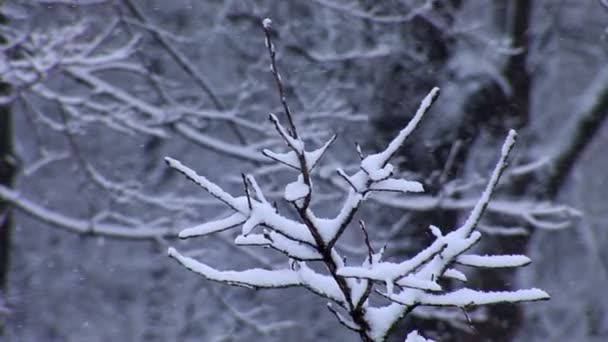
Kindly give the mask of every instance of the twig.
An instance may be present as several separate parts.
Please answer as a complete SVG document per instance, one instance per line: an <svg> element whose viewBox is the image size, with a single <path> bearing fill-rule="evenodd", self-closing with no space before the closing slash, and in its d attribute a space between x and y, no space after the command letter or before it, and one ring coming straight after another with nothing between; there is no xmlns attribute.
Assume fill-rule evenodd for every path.
<svg viewBox="0 0 608 342"><path fill-rule="evenodd" d="M271 33L271 29L272 21L267 18L263 20L262 26L264 31L266 44L271 61L271 71L274 77L277 89L279 93L280 100L289 123L291 136L297 139L298 136L295 124L293 120L292 115L286 100L286 96L280 73L279 73L276 61L276 50L274 45L272 41Z"/></svg>

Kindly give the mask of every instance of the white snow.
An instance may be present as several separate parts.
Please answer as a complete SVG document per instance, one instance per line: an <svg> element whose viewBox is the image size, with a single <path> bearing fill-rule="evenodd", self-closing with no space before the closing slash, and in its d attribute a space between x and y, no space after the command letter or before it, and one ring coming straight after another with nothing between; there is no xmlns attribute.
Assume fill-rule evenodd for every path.
<svg viewBox="0 0 608 342"><path fill-rule="evenodd" d="M269 116L276 129L280 135L290 148L297 154L301 155L304 151L304 143L301 139L297 139L291 136L275 115L271 113Z"/></svg>
<svg viewBox="0 0 608 342"><path fill-rule="evenodd" d="M251 215L250 216L245 222L242 227L242 235L246 236L252 232L259 224L263 222L263 218L259 216L259 211L255 210L253 210Z"/></svg>
<svg viewBox="0 0 608 342"><path fill-rule="evenodd" d="M426 339L420 335L419 334L417 331L411 331L407 336L404 342L434 342L434 340Z"/></svg>
<svg viewBox="0 0 608 342"><path fill-rule="evenodd" d="M199 175L193 170L189 168L184 165L179 161L169 157L165 157L165 160L169 166L179 171L185 175L190 179L202 187L212 195L218 199L234 209L237 209L238 207L234 197L233 197L222 189L220 187L203 176Z"/></svg>
<svg viewBox="0 0 608 342"><path fill-rule="evenodd" d="M510 130L506 139L502 146L500 158L492 173L489 181L483 193L464 224L460 229L464 235L468 235L477 225L483 212L488 204L493 191L496 186L501 175L506 165L506 161L510 151L513 148L517 134L514 130Z"/></svg>
<svg viewBox="0 0 608 342"><path fill-rule="evenodd" d="M220 271L209 266L192 258L181 255L175 248L168 248L168 255L175 259L185 267L209 280L236 285L240 286L258 288L270 288L285 287L301 285L298 273L289 269L273 270L268 270L256 268L240 271Z"/></svg>
<svg viewBox="0 0 608 342"><path fill-rule="evenodd" d="M464 288L449 293L436 295L437 294L423 294L417 301L423 305L444 306L453 306L466 307L483 305L501 303L514 303L526 301L532 301L545 300L550 298L546 292L539 289L527 289L512 291L490 291L486 292Z"/></svg>
<svg viewBox="0 0 608 342"><path fill-rule="evenodd" d="M283 164L298 170L300 169L300 165L299 160L297 155L294 151L290 151L286 153L277 153L267 149L264 149L262 152L265 156Z"/></svg>
<svg viewBox="0 0 608 342"><path fill-rule="evenodd" d="M322 157L329 147L335 140L337 136L338 135L333 135L324 145L317 149L313 151L307 152L305 152L305 158L310 171L311 170L316 166L316 165Z"/></svg>
<svg viewBox="0 0 608 342"><path fill-rule="evenodd" d="M399 286L430 291L440 291L442 290L441 286L432 280L423 279L422 277L412 276L407 276L400 279L396 282Z"/></svg>
<svg viewBox="0 0 608 342"><path fill-rule="evenodd" d="M309 245L289 239L282 235L273 231L265 231L264 234L250 234L246 236L240 235L236 237L235 244L239 245L268 246L282 253L291 258L299 260L319 260L323 258L318 252Z"/></svg>
<svg viewBox="0 0 608 342"><path fill-rule="evenodd" d="M393 156L406 139L413 131L417 126L424 115L428 110L439 94L439 88L435 87L431 91L423 100L420 106L412 119L408 123L390 143L385 150L379 153L367 156L361 163L363 169L370 171L382 169L384 164Z"/></svg>
<svg viewBox="0 0 608 342"><path fill-rule="evenodd" d="M449 269L448 269L444 272L443 277L449 278L465 282L467 281L467 279L466 275L458 270L451 268Z"/></svg>
<svg viewBox="0 0 608 342"><path fill-rule="evenodd" d="M460 255L456 260L459 264L483 268L498 268L519 267L527 265L532 261L527 256L521 255Z"/></svg>
<svg viewBox="0 0 608 342"><path fill-rule="evenodd" d="M361 167L372 181L377 182L388 178L393 174L394 168L392 164L388 163L381 167L375 167L376 165L368 163L365 163L366 159L361 162Z"/></svg>
<svg viewBox="0 0 608 342"><path fill-rule="evenodd" d="M299 175L296 181L288 184L285 188L284 197L287 201L292 202L303 198L309 195L310 191L309 186L305 184L302 175Z"/></svg>
<svg viewBox="0 0 608 342"><path fill-rule="evenodd" d="M250 234L248 235L238 235L235 239L234 241L236 245L245 246L269 246L272 242L268 239L262 234Z"/></svg>
<svg viewBox="0 0 608 342"><path fill-rule="evenodd" d="M376 182L373 183L370 187L371 190L380 191L389 191L406 193L409 192L423 192L424 190L422 184L418 182L414 181L410 181L402 179L394 179L390 178L392 179L387 179Z"/></svg>
<svg viewBox="0 0 608 342"><path fill-rule="evenodd" d="M261 220L260 224L263 224L274 230L295 241L303 242L314 245L314 239L308 229L305 225L294 220L289 219L276 213L275 208L268 204L257 206L254 210L258 212L257 214Z"/></svg>
<svg viewBox="0 0 608 342"><path fill-rule="evenodd" d="M346 302L343 294L335 280L330 276L321 274L314 271L303 262L298 262L299 268L298 273L301 283L314 292L322 296L333 300L339 303L345 304Z"/></svg>
<svg viewBox="0 0 608 342"><path fill-rule="evenodd" d="M246 221L246 217L239 213L235 213L225 218L218 220L205 223L191 228L185 229L180 232L178 236L183 239L191 237L208 235L209 234L218 232L232 228L238 225L242 224Z"/></svg>

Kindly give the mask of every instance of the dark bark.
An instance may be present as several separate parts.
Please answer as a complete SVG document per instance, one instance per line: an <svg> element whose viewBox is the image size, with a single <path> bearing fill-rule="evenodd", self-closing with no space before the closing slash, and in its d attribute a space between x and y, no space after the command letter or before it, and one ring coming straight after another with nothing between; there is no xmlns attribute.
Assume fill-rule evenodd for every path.
<svg viewBox="0 0 608 342"><path fill-rule="evenodd" d="M12 144L12 138L11 115L9 106L0 106L0 184L8 187L12 186L14 174L14 160ZM10 212L10 207L8 203L0 200L0 289L4 290L7 280L9 254L10 246L10 238L12 222L12 218ZM6 84L0 83L0 93L4 92L8 88Z"/></svg>
<svg viewBox="0 0 608 342"><path fill-rule="evenodd" d="M508 59L504 69L504 75L508 78L511 89L511 101L512 105L511 109L512 115L508 115L516 120L513 123L512 128L522 128L527 125L529 118L531 89L532 85L532 78L527 68L527 62L530 51L530 23L533 1L529 0L516 0L511 3L510 16L511 21L509 29L509 35L512 41L512 47L516 49L521 49L521 52L514 55Z"/></svg>
<svg viewBox="0 0 608 342"><path fill-rule="evenodd" d="M9 105L0 105L0 185L12 187L15 171L15 160L12 139L12 126L11 109ZM10 211L10 206L7 202L0 200L0 296L6 293L9 268L12 225L12 217ZM7 83L0 82L0 96L8 95L10 88ZM5 23L5 18L0 14L0 24ZM5 39L0 35L0 44L5 44ZM0 324L0 335L2 335L3 328Z"/></svg>

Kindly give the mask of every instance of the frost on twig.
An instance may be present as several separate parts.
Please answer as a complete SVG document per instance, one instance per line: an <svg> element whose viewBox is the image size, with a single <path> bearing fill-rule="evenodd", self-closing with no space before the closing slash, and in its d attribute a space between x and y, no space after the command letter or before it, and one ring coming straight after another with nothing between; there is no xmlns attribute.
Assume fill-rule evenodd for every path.
<svg viewBox="0 0 608 342"><path fill-rule="evenodd" d="M516 139L516 132L510 131L503 145L499 159L482 194L462 226L444 234L437 226L429 227L435 240L415 256L400 262L390 262L382 260L384 248L377 252L373 249L365 222L358 221L366 239L360 243L367 247L367 255L362 262L347 265L336 247L345 230L349 228L357 212L370 192L385 191L399 193L422 192L424 187L418 182L395 178L390 160L417 126L439 95L439 89L435 88L425 97L413 118L382 151L362 158L357 172L349 174L341 169L335 170L349 186L337 214L329 218L318 217L310 205L315 192L310 172L333 142L335 136L317 149L309 149L305 140L298 135L292 113L287 105L270 34L271 20L265 20L263 26L266 36L266 45L272 61L272 71L289 126L285 128L277 116L270 114L270 120L289 151L285 153L266 150L262 153L274 162L288 166L296 172L296 180L285 185L284 198L296 211L293 218L281 214L269 203L252 175L243 175L244 195L235 197L210 180L172 158L166 158L167 163L231 209L233 213L224 218L185 229L178 236L182 238L198 237L240 227L241 231L234 241L239 246L256 246L269 247L287 257L287 267L275 269L220 270L182 254L174 248L169 248L169 255L185 267L209 280L232 285L254 288L302 287L329 300L328 308L344 326L358 333L362 341L384 341L395 323L420 306L469 308L482 305L544 300L549 298L548 294L538 289L488 292L464 287L445 291L438 280L445 278L456 279L464 284L468 278L458 267L495 268L520 267L528 264L531 259L520 255L476 255L468 252L482 237L477 227L501 176L507 164L507 159ZM370 299L373 295L389 299L390 305L373 306ZM407 342L428 341L413 331L407 338ZM324 266L325 273L308 265L316 262Z"/></svg>

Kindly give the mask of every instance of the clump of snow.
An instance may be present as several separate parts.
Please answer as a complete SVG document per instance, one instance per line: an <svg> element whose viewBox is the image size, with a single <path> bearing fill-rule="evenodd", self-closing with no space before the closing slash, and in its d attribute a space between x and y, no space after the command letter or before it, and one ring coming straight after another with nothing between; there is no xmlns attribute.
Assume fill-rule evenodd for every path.
<svg viewBox="0 0 608 342"><path fill-rule="evenodd" d="M419 334L417 331L411 331L407 336L404 342L434 342L434 340L428 339L426 339L420 335Z"/></svg>
<svg viewBox="0 0 608 342"><path fill-rule="evenodd" d="M405 193L410 192L424 192L423 186L421 183L414 181L410 181L402 179L390 179L385 179L375 183L370 186L370 190L383 191L388 191Z"/></svg>
<svg viewBox="0 0 608 342"><path fill-rule="evenodd" d="M305 184L301 174L296 181L288 184L285 188L284 197L287 201L292 202L303 198L307 196L310 192L309 186Z"/></svg>
<svg viewBox="0 0 608 342"><path fill-rule="evenodd" d="M498 268L519 267L527 265L532 261L526 256L522 255L462 255L457 258L457 262L463 265L472 266L482 268Z"/></svg>

